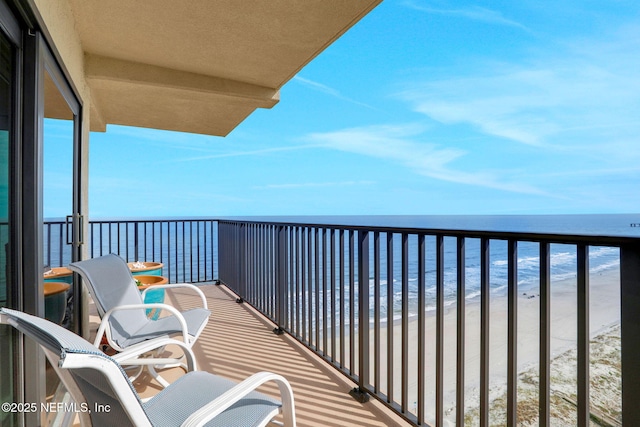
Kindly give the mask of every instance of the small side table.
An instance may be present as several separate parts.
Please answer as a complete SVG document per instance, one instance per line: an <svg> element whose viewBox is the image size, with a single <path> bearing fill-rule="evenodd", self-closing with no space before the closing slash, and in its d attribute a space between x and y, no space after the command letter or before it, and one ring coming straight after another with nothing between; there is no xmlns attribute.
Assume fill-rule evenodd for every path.
<svg viewBox="0 0 640 427"><path fill-rule="evenodd" d="M44 286L45 318L57 324L61 324L65 317L67 302L67 292L70 288L70 284L65 282L45 281Z"/></svg>

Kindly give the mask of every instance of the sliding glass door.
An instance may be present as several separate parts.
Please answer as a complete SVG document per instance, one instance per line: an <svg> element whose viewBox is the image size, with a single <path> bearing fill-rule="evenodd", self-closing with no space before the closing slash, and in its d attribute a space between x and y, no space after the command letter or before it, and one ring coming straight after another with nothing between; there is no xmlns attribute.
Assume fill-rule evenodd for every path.
<svg viewBox="0 0 640 427"><path fill-rule="evenodd" d="M11 274L14 228L13 221L14 215L11 201L15 194L15 182L10 172L14 169L13 155L16 144L16 83L17 75L16 71L17 53L16 41L18 34L14 33L12 39L10 31L17 28L17 24L6 12L6 4L0 3L0 29L0 307L15 307L17 299L15 281ZM16 360L17 350L19 341L17 335L10 327L0 325L0 402L15 402L19 386L16 380L15 371L19 365ZM18 421L17 415L7 411L0 411L0 426L12 426L17 425Z"/></svg>
<svg viewBox="0 0 640 427"><path fill-rule="evenodd" d="M70 262L80 259L82 240L80 208L81 204L80 142L81 104L64 71L60 66L43 35L24 17L29 15L27 3L8 0L0 0L0 307L9 307L50 319L76 332L82 328L81 285L70 275L52 278L56 285L48 285L50 277L45 277L44 236L44 216L62 217L68 221L62 226L63 235L60 261L55 266L63 267ZM0 403L16 402L40 403L52 398L58 382L52 370L47 368L42 352L28 339L24 339L9 326L0 326ZM0 426L43 425L50 414L23 412L0 411Z"/></svg>

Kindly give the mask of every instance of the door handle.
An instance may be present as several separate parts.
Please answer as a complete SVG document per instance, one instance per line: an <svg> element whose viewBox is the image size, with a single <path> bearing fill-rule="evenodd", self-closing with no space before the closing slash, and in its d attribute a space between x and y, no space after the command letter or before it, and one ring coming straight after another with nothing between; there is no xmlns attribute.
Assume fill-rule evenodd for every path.
<svg viewBox="0 0 640 427"><path fill-rule="evenodd" d="M78 241L78 245L83 245L84 243L84 219L83 215L77 214L78 220L78 234L79 238Z"/></svg>
<svg viewBox="0 0 640 427"><path fill-rule="evenodd" d="M67 215L66 218L66 244L68 245L72 245L73 243L73 215Z"/></svg>
<svg viewBox="0 0 640 427"><path fill-rule="evenodd" d="M84 232L83 215L77 214L72 215L66 215L66 244L71 245L75 244L80 245L84 245ZM77 218L77 221L74 221L74 218ZM78 237L76 240L76 236Z"/></svg>

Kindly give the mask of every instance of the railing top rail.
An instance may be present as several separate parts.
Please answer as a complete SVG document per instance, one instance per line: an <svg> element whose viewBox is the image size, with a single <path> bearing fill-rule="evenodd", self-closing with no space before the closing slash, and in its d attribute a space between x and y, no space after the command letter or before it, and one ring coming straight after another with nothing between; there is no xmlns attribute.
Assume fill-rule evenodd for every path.
<svg viewBox="0 0 640 427"><path fill-rule="evenodd" d="M191 222L214 221L225 223L265 224L277 226L321 228L343 230L366 231L388 233L399 233L433 235L449 237L486 238L497 240L511 240L565 244L587 244L593 246L610 246L617 247L640 244L640 237L607 235L577 234L543 233L506 231L448 229L409 227L399 227L364 225L353 225L324 223L281 221L267 221L225 218L168 218L132 219L109 219L89 220L90 224L120 224L153 223ZM64 221L52 220L44 223L55 224L64 224Z"/></svg>
<svg viewBox="0 0 640 427"><path fill-rule="evenodd" d="M215 218L159 218L149 219L141 218L139 219L109 219L89 220L89 224L114 224L118 223L122 224L141 223L157 223L180 222L202 222L219 221ZM47 222L53 222L51 221L44 221Z"/></svg>
<svg viewBox="0 0 640 427"><path fill-rule="evenodd" d="M624 236L614 236L583 234L536 233L532 232L498 231L476 230L442 229L410 227L397 227L362 225L347 225L323 223L281 222L250 220L219 219L218 223L241 224L265 224L277 226L298 227L323 228L342 230L348 230L390 233L399 233L433 235L448 237L483 238L488 238L494 240L513 240L533 242L540 242L562 244L587 244L591 246L609 246L618 247L632 245L640 245L640 237Z"/></svg>

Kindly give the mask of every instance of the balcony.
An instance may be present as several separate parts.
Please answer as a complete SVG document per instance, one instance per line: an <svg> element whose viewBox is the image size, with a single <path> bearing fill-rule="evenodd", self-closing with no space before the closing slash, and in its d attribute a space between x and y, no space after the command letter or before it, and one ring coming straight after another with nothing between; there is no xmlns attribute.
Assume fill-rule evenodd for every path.
<svg viewBox="0 0 640 427"><path fill-rule="evenodd" d="M364 405L351 398L348 393L353 384L324 364L321 359L287 335L277 336L272 333L273 324L249 305L236 303L236 295L225 287L204 283L201 288L207 298L208 305L212 312L209 322L194 349L199 365L199 369L226 377L239 382L258 371L269 371L279 373L288 379L294 389L297 421L299 426L371 426L410 425L380 404ZM198 302L189 292L167 291L167 302L181 309L185 309ZM148 377L142 376L134 385L143 398L153 395L160 391L160 386ZM184 373L179 367L162 374L171 381ZM94 333L100 323L96 313L91 318L91 329ZM277 396L277 387L273 387L262 390Z"/></svg>
<svg viewBox="0 0 640 427"><path fill-rule="evenodd" d="M548 425L559 423L610 425L636 425L640 419L634 400L640 391L640 372L635 362L640 343L638 284L640 280L640 241L636 238L608 236L578 236L451 230L441 230L214 220L92 222L91 226L91 256L115 252L128 259L165 262L170 281L202 282L214 314L196 350L201 369L239 380L258 370L277 371L293 382L299 425L464 425ZM53 236L64 238L64 225L48 224L47 258L51 266L65 263L64 247ZM604 273L598 264L601 254L618 267ZM191 302L184 294L169 295L175 305L186 307ZM558 258L569 260L560 272ZM154 393L152 385L142 393ZM223 286L209 284L219 279Z"/></svg>

